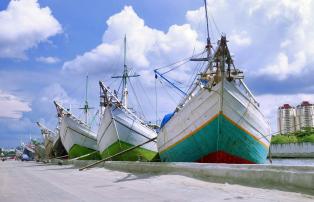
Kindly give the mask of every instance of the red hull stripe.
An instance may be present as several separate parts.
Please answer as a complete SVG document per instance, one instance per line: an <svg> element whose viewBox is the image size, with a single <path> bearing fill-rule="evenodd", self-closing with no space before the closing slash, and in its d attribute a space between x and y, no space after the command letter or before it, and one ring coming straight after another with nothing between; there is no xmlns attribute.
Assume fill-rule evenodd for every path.
<svg viewBox="0 0 314 202"><path fill-rule="evenodd" d="M203 157L196 162L205 163L220 163L237 164L256 164L252 162L242 158L228 154L228 153L222 151L218 151L218 152L211 153L206 156Z"/></svg>

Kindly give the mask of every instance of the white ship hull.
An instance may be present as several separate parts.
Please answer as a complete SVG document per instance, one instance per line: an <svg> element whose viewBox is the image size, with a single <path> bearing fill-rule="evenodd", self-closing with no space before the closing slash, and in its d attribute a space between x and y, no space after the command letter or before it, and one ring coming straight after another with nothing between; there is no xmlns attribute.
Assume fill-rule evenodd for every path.
<svg viewBox="0 0 314 202"><path fill-rule="evenodd" d="M60 129L60 137L63 145L67 152L70 153L71 149L76 145L93 150L97 150L97 145L96 134L91 131L86 125L78 123L79 122L75 120L70 116L66 115L62 117Z"/></svg>
<svg viewBox="0 0 314 202"><path fill-rule="evenodd" d="M113 107L109 106L105 109L97 135L97 142L99 150L103 156L109 156L115 154L118 150L114 149L110 150L110 147L116 147L113 145L120 144L126 144L130 146L135 146L145 142L153 138L157 135L155 131L142 124L137 120L133 118L120 109ZM144 153L145 151L149 152L157 153L157 147L156 142L151 142L140 147ZM124 149L119 147L118 152ZM131 160L130 158L126 160Z"/></svg>
<svg viewBox="0 0 314 202"><path fill-rule="evenodd" d="M239 163L260 163L265 162L271 137L269 125L252 98L247 95L236 86L235 82L226 81L220 82L210 90L202 89L184 104L183 108L174 114L172 118L167 122L158 135L157 142L162 161L185 161Z"/></svg>

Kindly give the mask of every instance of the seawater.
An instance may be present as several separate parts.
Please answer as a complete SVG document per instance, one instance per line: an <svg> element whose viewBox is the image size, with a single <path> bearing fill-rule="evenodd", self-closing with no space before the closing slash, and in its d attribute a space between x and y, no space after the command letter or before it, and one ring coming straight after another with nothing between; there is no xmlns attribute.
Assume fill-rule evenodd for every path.
<svg viewBox="0 0 314 202"><path fill-rule="evenodd" d="M314 166L314 158L298 159L300 158L287 158L281 159L277 158L273 158L272 160L272 164L275 165L292 165L309 166ZM269 160L267 160L267 163L270 164Z"/></svg>

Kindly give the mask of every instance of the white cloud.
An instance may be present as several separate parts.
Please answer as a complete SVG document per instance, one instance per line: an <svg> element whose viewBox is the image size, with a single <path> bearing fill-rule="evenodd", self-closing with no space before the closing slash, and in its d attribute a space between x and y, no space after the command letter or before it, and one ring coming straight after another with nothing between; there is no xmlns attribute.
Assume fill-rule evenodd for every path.
<svg viewBox="0 0 314 202"><path fill-rule="evenodd" d="M219 37L219 31L226 33L230 43L231 50L236 50L236 58L248 66L244 68L259 68L254 70L250 69L253 74L269 76L281 80L286 79L292 76L299 76L314 69L314 20L314 13L312 12L314 8L314 1L308 0L302 0L298 1L290 0L267 1L257 0L253 1L249 0L239 0L236 5L232 0L217 1L209 0L208 5L210 24L210 29L212 40ZM193 29L205 33L204 24L202 25L203 29L199 29L201 21L204 15L204 6L199 9L187 12L186 16ZM250 45L249 49L243 49L247 52L241 52L238 48L242 46L247 46ZM215 17L216 22L213 21L211 16ZM218 30L215 29L218 24Z"/></svg>
<svg viewBox="0 0 314 202"><path fill-rule="evenodd" d="M314 21L308 19L314 19L314 15L312 11L314 7L313 1L305 0L298 2L290 0L268 1L258 1L242 0L238 1L236 10L232 1L219 1L209 0L208 7L210 18L210 35L214 44L220 36L220 31L226 33L231 51L235 51L235 63L250 74L259 76L263 75L283 80L296 75L301 75L314 69ZM166 33L162 31L149 27L145 23L136 13L132 7L126 7L120 12L110 17L107 21L108 27L103 36L101 44L92 50L77 56L74 60L64 62L63 69L74 72L116 72L122 60L122 40L125 33L128 37L128 62L139 71L169 63L192 54L194 47L199 51L203 48L202 42L206 38L205 34L204 7L186 12L186 24L170 26ZM182 77L189 72L183 70Z"/></svg>
<svg viewBox="0 0 314 202"><path fill-rule="evenodd" d="M47 102L51 103L51 106L53 106L53 101L57 101L63 104L64 106L69 107L75 105L76 107L78 106L78 102L74 99L70 97L63 87L59 84L57 83L53 83L43 89L40 96L40 101L45 103Z"/></svg>
<svg viewBox="0 0 314 202"><path fill-rule="evenodd" d="M314 19L314 6L313 1L306 0L296 1L289 0L267 1L258 0L254 1L248 0L239 0L236 5L230 0L214 1L216 0L208 0L210 19L210 33L213 44L220 36L220 31L225 33L229 41L230 51L235 52L235 65L245 70L246 77L251 75L270 77L279 80L286 80L295 75L301 76L314 70L314 25L312 19ZM182 25L173 25L165 32L147 26L131 7L126 7L119 13L114 15L107 20L108 27L103 36L102 43L90 51L83 53L72 60L64 63L62 70L72 72L94 72L108 74L122 70L122 41L125 33L128 37L128 63L147 78L152 69L168 64L191 55L195 47L197 51L203 50L205 38L204 7L186 12L186 23ZM303 100L303 94L278 96L270 95L259 96L264 110L269 118L275 120L277 107L283 103L277 102L284 100L284 102L295 99ZM191 74L191 66L186 66L181 72L173 75L185 79ZM211 16L215 18L214 22Z"/></svg>
<svg viewBox="0 0 314 202"><path fill-rule="evenodd" d="M204 45L198 40L198 34L193 30L189 24L179 25L172 25L166 33L162 31L148 27L144 22L135 12L132 7L126 6L121 12L110 17L107 21L108 27L103 36L101 44L92 50L78 56L73 60L64 63L63 70L73 72L87 72L91 73L100 72L108 73L117 72L121 72L122 68L121 64L123 60L123 40L125 33L127 36L127 58L129 66L135 68L139 73L148 69L151 70L159 66L167 64L183 57L187 57L192 55L194 48L198 51L204 49Z"/></svg>
<svg viewBox="0 0 314 202"><path fill-rule="evenodd" d="M264 68L259 71L260 74L271 75L276 75L278 79L282 80L287 78L289 75L300 74L304 69L306 66L306 55L303 50L299 52L295 53L294 58L291 57L289 58L287 54L282 52L281 52L277 55L276 60L274 64L268 65ZM288 61L290 60L288 59L292 59L292 61Z"/></svg>
<svg viewBox="0 0 314 202"><path fill-rule="evenodd" d="M312 11L314 7L313 1L307 0L295 1L289 0L276 1L271 4L265 1L260 1L258 8L254 9L256 13L262 11L267 14L268 21L274 25L284 25L281 29L281 33L274 33L274 37L280 34L281 38L279 38L280 43L278 47L279 51L275 56L272 62L258 71L259 74L272 76L282 80L295 75L299 76L309 71L313 70L314 58L314 29L313 31L314 22L310 19L314 19L314 14Z"/></svg>
<svg viewBox="0 0 314 202"><path fill-rule="evenodd" d="M48 38L62 32L62 28L58 21L54 17L48 7L41 8L37 0L21 0L19 1L10 1L7 9L0 12L0 57L7 58L26 58L25 51L36 46L41 42L47 41Z"/></svg>
<svg viewBox="0 0 314 202"><path fill-rule="evenodd" d="M28 136L30 128L34 127L34 122L33 122L28 118L24 116L18 119L6 119L0 120L0 123L5 124L5 125L10 131L19 132L25 135L26 132Z"/></svg>
<svg viewBox="0 0 314 202"><path fill-rule="evenodd" d="M36 106L36 109L34 109L36 114L36 120L33 120L33 127L35 126L37 132L37 128L38 129L34 122L39 121L43 123L48 127L52 129L56 128L57 122L57 113L54 105L53 102L55 100L62 104L64 107L73 109L77 116L78 115L82 114L80 113L76 113L77 112L81 112L77 109L82 106L74 97L73 93L71 93L71 97L64 87L60 84L52 81L51 84L44 86L37 93L36 91L36 95L33 95L34 98L32 102L32 106Z"/></svg>
<svg viewBox="0 0 314 202"><path fill-rule="evenodd" d="M40 57L36 58L36 61L48 64L52 64L60 62L60 59L57 57L52 57L48 56L50 57Z"/></svg>
<svg viewBox="0 0 314 202"><path fill-rule="evenodd" d="M234 32L230 35L228 41L229 39L230 43L233 43L238 46L249 46L252 42L251 38L252 37L248 36L248 33L244 31L237 33Z"/></svg>
<svg viewBox="0 0 314 202"><path fill-rule="evenodd" d="M116 55L117 55L121 52L120 47L116 45L102 44L90 51L85 53L82 55L78 55L74 60L65 62L63 66L63 70L67 70L67 71L80 73L85 72L94 72L101 69L108 69L112 68L112 61L116 61L117 60Z"/></svg>
<svg viewBox="0 0 314 202"><path fill-rule="evenodd" d="M0 90L0 107L1 105L0 112L0 118L9 118L18 119L22 118L24 112L28 112L32 110L31 109L29 103L24 101L21 99L11 94Z"/></svg>

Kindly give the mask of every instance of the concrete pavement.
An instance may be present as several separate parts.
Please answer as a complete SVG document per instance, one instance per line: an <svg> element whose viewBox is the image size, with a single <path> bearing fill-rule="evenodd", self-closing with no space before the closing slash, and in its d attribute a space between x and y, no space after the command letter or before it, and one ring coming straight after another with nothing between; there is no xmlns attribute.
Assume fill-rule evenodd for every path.
<svg viewBox="0 0 314 202"><path fill-rule="evenodd" d="M71 201L79 202L80 201L150 201L253 201L314 201L314 196L304 194L274 190L248 187L236 185L213 183L175 174L163 175L135 174L108 170L103 168L95 168L81 172L69 165L64 166L52 165L45 165L40 163L26 162L7 161L5 162L0 162L0 202L17 202L21 201L25 202L50 201L56 202Z"/></svg>

